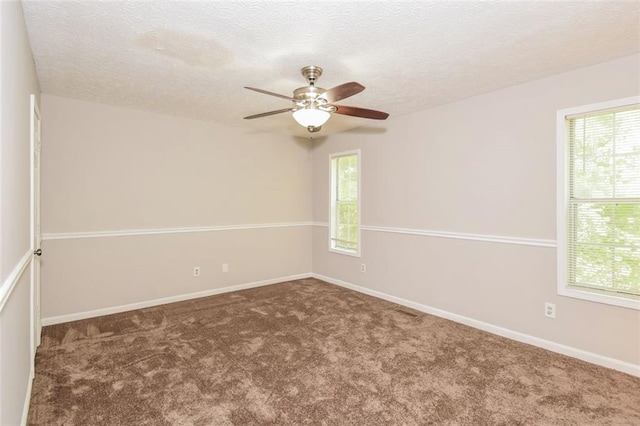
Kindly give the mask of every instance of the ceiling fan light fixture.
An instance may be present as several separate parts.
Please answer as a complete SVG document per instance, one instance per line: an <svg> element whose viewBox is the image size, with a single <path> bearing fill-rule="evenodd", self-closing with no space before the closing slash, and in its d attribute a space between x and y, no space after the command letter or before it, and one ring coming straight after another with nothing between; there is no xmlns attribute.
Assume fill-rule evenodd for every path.
<svg viewBox="0 0 640 426"><path fill-rule="evenodd" d="M288 96L252 87L245 86L244 88L260 93L284 99L293 102L292 107L247 116L243 119L252 119L290 112L297 123L304 127L311 133L319 132L324 124L326 123L333 113L343 115L370 119L385 120L390 114L379 111L356 107L334 105L334 103L362 92L366 88L362 85L353 81L336 86L328 90L314 85L322 73L322 68L315 66L307 66L301 70L308 83L308 86L298 88L293 91L293 96Z"/></svg>
<svg viewBox="0 0 640 426"><path fill-rule="evenodd" d="M326 111L314 108L304 108L294 111L292 114L297 123L306 128L313 128L320 127L327 122L330 117L330 113Z"/></svg>

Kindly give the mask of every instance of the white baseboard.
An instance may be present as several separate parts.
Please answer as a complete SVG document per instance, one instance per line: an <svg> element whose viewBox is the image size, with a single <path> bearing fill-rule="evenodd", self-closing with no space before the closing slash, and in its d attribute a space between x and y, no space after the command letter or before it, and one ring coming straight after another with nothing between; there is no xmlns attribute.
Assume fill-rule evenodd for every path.
<svg viewBox="0 0 640 426"><path fill-rule="evenodd" d="M453 313L390 295L337 279L314 273L313 277L333 284L408 307L423 312L450 320L520 342L543 348L548 350L619 371L635 376L640 378L640 365L630 363L561 344L491 324Z"/></svg>
<svg viewBox="0 0 640 426"><path fill-rule="evenodd" d="M35 369L34 364L32 361L30 370L28 383L23 406L22 418L20 424L23 426L27 426L29 410L30 406L30 400L32 391L34 376L35 378Z"/></svg>
<svg viewBox="0 0 640 426"><path fill-rule="evenodd" d="M394 296L337 279L319 274L313 273L300 274L259 281L198 292L162 298L130 304L65 315L43 318L41 325L45 326L123 312L170 303L193 299L289 281L312 277L365 294L405 306L423 312L440 317L517 341L539 347L588 362L640 377L640 365L630 363L579 349L498 326Z"/></svg>
<svg viewBox="0 0 640 426"><path fill-rule="evenodd" d="M64 315L50 317L42 319L42 325L45 326L79 320L118 313L170 303L199 298L251 288L311 277L313 273L304 273L295 275L281 277L265 280L236 285L197 292L167 297L129 304Z"/></svg>

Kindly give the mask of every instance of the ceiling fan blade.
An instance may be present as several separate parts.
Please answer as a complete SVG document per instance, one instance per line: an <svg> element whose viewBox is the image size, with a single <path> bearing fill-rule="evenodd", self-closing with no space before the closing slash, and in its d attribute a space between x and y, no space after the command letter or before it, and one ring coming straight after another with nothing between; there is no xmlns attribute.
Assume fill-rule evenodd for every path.
<svg viewBox="0 0 640 426"><path fill-rule="evenodd" d="M279 110L278 110L261 113L244 117L244 119L253 119L282 113L287 112L294 111L294 108L287 108Z"/></svg>
<svg viewBox="0 0 640 426"><path fill-rule="evenodd" d="M389 114L384 112L373 110L356 107L345 106L337 105L331 105L336 108L335 113L357 117L366 118L371 119L384 120L388 118Z"/></svg>
<svg viewBox="0 0 640 426"><path fill-rule="evenodd" d="M333 103L359 93L363 91L366 88L360 84L356 82L348 82L350 83L345 83L330 89L319 96L327 100L327 103Z"/></svg>
<svg viewBox="0 0 640 426"><path fill-rule="evenodd" d="M245 85L245 88L250 90L269 95L289 100L295 102L296 102L296 100L289 96L283 95L256 88L250 87L246 87Z"/></svg>

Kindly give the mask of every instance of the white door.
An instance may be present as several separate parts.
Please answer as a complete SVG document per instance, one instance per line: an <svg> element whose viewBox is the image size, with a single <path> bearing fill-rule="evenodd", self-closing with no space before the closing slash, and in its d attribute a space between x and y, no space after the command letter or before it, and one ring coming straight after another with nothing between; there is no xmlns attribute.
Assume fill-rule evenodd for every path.
<svg viewBox="0 0 640 426"><path fill-rule="evenodd" d="M32 363L35 359L36 349L40 343L41 333L40 308L40 257L42 253L40 248L41 244L40 217L40 164L41 142L41 122L39 109L34 95L31 95L31 228L31 248L33 252L33 257L31 265L31 337Z"/></svg>

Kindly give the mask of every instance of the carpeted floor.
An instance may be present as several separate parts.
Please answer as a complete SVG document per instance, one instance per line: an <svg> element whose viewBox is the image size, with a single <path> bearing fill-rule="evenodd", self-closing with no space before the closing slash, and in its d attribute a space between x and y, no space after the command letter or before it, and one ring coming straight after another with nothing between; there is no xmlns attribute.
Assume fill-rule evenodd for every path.
<svg viewBox="0 0 640 426"><path fill-rule="evenodd" d="M36 371L29 418L30 425L306 425L640 425L640 379L497 336L312 279L306 279L205 298L47 327L37 354Z"/></svg>

